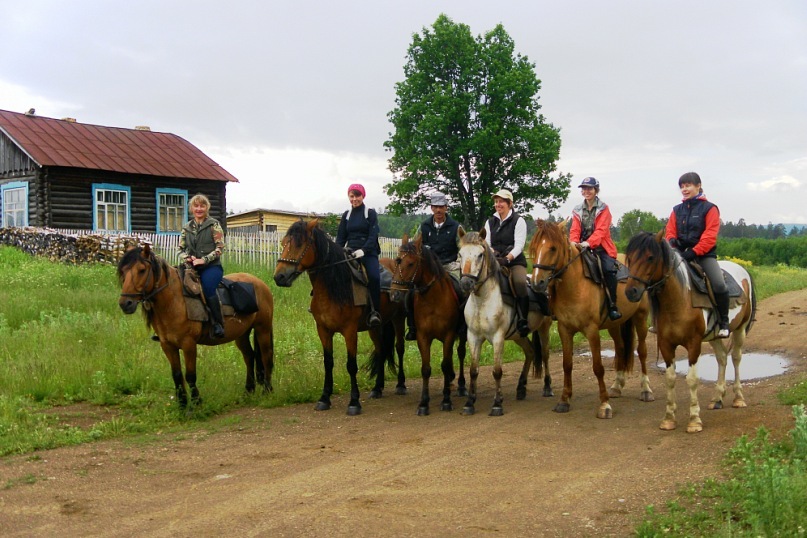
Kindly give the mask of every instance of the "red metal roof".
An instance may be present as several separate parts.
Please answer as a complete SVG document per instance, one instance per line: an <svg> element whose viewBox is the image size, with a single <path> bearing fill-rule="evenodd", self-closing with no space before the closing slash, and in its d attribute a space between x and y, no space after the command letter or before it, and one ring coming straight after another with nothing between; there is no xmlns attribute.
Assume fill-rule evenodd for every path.
<svg viewBox="0 0 807 538"><path fill-rule="evenodd" d="M99 126L0 110L0 130L8 136L40 166L71 167L156 176L238 182L236 178L193 145L177 135L134 129Z"/></svg>

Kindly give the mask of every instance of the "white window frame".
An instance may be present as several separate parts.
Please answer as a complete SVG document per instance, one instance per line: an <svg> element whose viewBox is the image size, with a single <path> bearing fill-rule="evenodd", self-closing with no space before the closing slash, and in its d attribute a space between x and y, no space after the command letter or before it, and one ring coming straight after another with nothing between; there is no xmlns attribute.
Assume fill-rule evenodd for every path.
<svg viewBox="0 0 807 538"><path fill-rule="evenodd" d="M0 198L2 201L2 227L23 227L28 226L29 216L29 204L28 200L29 190L29 186L27 182L14 181L0 186ZM7 197L9 192L22 191L22 207L11 210L7 204ZM20 218L16 218L12 225L9 214L16 215L21 212Z"/></svg>
<svg viewBox="0 0 807 538"><path fill-rule="evenodd" d="M131 188L123 185L109 184L92 184L93 208L93 231L117 233L122 232L131 233ZM113 218L116 218L122 215L125 221L122 229L114 228L102 227L98 221L99 203L98 197L99 193L125 195L125 202L116 201L112 200L103 202L104 206L114 207ZM122 207L122 213L117 209Z"/></svg>
<svg viewBox="0 0 807 538"><path fill-rule="evenodd" d="M162 235L179 235L183 224L188 220L188 191L186 190L167 188L160 188L156 190L156 204L157 214L156 233ZM183 196L183 204L176 206L172 205L167 208L179 211L176 211L179 220L179 226L177 230L166 231L162 229L161 202L162 195L177 196Z"/></svg>

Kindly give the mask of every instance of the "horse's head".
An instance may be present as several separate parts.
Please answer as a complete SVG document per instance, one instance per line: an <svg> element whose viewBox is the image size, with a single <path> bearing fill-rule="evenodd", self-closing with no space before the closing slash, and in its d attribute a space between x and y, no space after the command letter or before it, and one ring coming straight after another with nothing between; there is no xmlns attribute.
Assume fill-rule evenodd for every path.
<svg viewBox="0 0 807 538"><path fill-rule="evenodd" d="M486 281L491 274L498 270L498 265L485 239L485 228L478 232L460 233L460 246L459 255L461 271L460 287L465 295L473 291Z"/></svg>
<svg viewBox="0 0 807 538"><path fill-rule="evenodd" d="M415 241L410 241L407 233L403 237L396 257L394 261L394 270L390 296L393 301L400 302L404 300L407 292L415 287L417 278L419 277L421 265L421 256L422 242L418 236Z"/></svg>
<svg viewBox="0 0 807 538"><path fill-rule="evenodd" d="M629 276L625 290L626 297L632 302L638 302L645 291L652 288L657 284L664 281L666 269L669 265L673 253L671 248L664 237L664 229L656 234L649 232L640 232L631 238L627 247L625 255L625 264L629 270Z"/></svg>
<svg viewBox="0 0 807 538"><path fill-rule="evenodd" d="M138 304L149 301L161 288L156 287L161 278L162 270L158 257L151 250L149 244L142 247L132 247L127 250L118 264L117 273L121 289L119 301L119 306L125 314L131 314L135 312Z"/></svg>
<svg viewBox="0 0 807 538"><path fill-rule="evenodd" d="M290 287L297 277L316 263L316 249L314 245L314 235L318 225L318 219L307 222L301 219L293 224L288 230L281 243L282 249L280 257L277 262L274 273L274 280L277 285L283 287Z"/></svg>
<svg viewBox="0 0 807 538"><path fill-rule="evenodd" d="M552 279L556 277L564 269L570 258L572 248L566 236L567 221L556 223L547 222L541 219L536 219L536 230L528 249L529 254L533 261L533 268L531 278L531 287L538 293L545 293Z"/></svg>

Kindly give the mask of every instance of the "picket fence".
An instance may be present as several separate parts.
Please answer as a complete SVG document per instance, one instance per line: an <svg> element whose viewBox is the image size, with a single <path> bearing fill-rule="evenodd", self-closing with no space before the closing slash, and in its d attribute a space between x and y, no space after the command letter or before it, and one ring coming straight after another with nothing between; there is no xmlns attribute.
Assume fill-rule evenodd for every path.
<svg viewBox="0 0 807 538"><path fill-rule="evenodd" d="M226 234L225 241L226 246L222 258L223 263L233 263L239 265L258 265L274 267L282 251L281 242L284 236L277 232L245 232L231 231ZM179 236L151 233L123 233L119 234L107 233L100 234L91 230L57 229L53 231L67 235L102 235L113 239L116 235L136 238L140 243L149 242L154 250L172 264L179 264L178 254ZM391 238L379 237L379 244L381 248L381 257L394 258L397 254L401 242L400 238Z"/></svg>

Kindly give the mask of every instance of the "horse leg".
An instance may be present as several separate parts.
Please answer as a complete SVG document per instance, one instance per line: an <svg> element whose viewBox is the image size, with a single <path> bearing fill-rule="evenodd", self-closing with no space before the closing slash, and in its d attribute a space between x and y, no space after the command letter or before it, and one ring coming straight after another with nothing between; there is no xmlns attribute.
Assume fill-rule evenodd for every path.
<svg viewBox="0 0 807 538"><path fill-rule="evenodd" d="M614 344L616 372L616 377L608 393L610 398L620 398L622 395L622 390L625 385L627 372L624 366L625 361L620 361L619 357L623 356L625 352L625 348L624 341L615 332L608 331L611 335Z"/></svg>
<svg viewBox="0 0 807 538"><path fill-rule="evenodd" d="M726 391L726 385L725 378L727 362L727 352L726 348L721 340L715 340L711 342L711 346L714 351L718 368L717 380L713 397L708 405L708 409L715 410L723 408L723 401Z"/></svg>
<svg viewBox="0 0 807 538"><path fill-rule="evenodd" d="M161 347L170 365L172 377L175 385L175 394L178 402L181 408L186 408L188 401L184 378L182 373L181 362L179 351L176 347L161 341Z"/></svg>
<svg viewBox="0 0 807 538"><path fill-rule="evenodd" d="M551 318L548 323L545 322L537 331L533 332L533 346L534 364L539 365L543 370L543 378L544 384L542 394L543 397L550 397L554 396L551 381L551 377L549 369L549 358L550 354L549 343L549 336L551 324Z"/></svg>
<svg viewBox="0 0 807 538"><path fill-rule="evenodd" d="M246 373L245 390L249 393L254 393L256 383L255 362L255 352L249 341L250 332L247 332L236 339L235 343L242 355L246 368ZM263 371L262 365L258 370Z"/></svg>
<svg viewBox="0 0 807 538"><path fill-rule="evenodd" d="M564 384L561 399L552 410L559 413L565 413L570 411L570 399L572 395L573 345L573 340L574 332L567 329L559 324L558 329L562 345L564 381Z"/></svg>
<svg viewBox="0 0 807 538"><path fill-rule="evenodd" d="M592 366L593 372L597 379L600 399L600 405L597 412L597 417L601 419L609 419L613 418L613 413L609 401L608 393L604 381L604 367L602 362L601 349L601 342L598 329L594 328L588 338L592 355ZM620 342L621 336L617 333L615 340L616 347L620 347L624 350L624 343Z"/></svg>
<svg viewBox="0 0 807 538"><path fill-rule="evenodd" d="M647 350L646 337L648 331L646 317L637 317L636 321L634 325L636 331L637 343L637 352L640 362L642 375L641 382L641 391L639 399L644 402L651 402L655 400L653 392L650 386L649 377L647 371Z"/></svg>
<svg viewBox="0 0 807 538"><path fill-rule="evenodd" d="M455 337L452 335L447 335L443 342L443 359L441 365L442 372L444 377L443 394L443 399L441 403L441 411L453 411L453 406L451 399L451 385L456 375L454 370L453 357L453 345Z"/></svg>
<svg viewBox="0 0 807 538"><path fill-rule="evenodd" d="M504 334L497 333L494 337L494 341L492 342L494 359L493 375L495 383L495 392L493 404L489 416L503 416L503 394L501 389L502 369L502 360L504 344Z"/></svg>
<svg viewBox="0 0 807 538"><path fill-rule="evenodd" d="M529 339L525 337L516 339L516 343L520 346L524 353L525 358L521 372L518 381L516 395L517 400L523 400L526 398L527 390L528 376L530 368L533 362L538 362L535 357L533 347Z"/></svg>
<svg viewBox="0 0 807 538"><path fill-rule="evenodd" d="M694 345L690 344L689 353L689 370L686 377L690 395L690 411L689 422L687 428L687 433L696 433L702 431L702 421L700 417L700 408L698 398L699 379L697 373L697 363L700 353L700 341Z"/></svg>
<svg viewBox="0 0 807 538"><path fill-rule="evenodd" d="M732 335L732 347L731 352L735 378L733 386L734 399L732 406L735 408L743 408L747 407L742 391L742 387L740 375L740 364L742 357L742 351L746 335L745 331L745 327L739 327Z"/></svg>
<svg viewBox="0 0 807 538"><path fill-rule="evenodd" d="M318 327L318 332L323 348L324 379L323 390L320 398L316 404L315 408L318 412L331 409L331 396L333 392L333 369L334 365L333 352L333 334L329 334L325 330Z"/></svg>
<svg viewBox="0 0 807 538"><path fill-rule="evenodd" d="M257 373L257 381L263 385L264 393L273 391L272 379L274 366L274 353L273 328L271 324L254 327L253 338L253 346L260 369ZM260 370L264 371L262 376Z"/></svg>
<svg viewBox="0 0 807 538"><path fill-rule="evenodd" d="M395 395L406 395L408 392L405 382L404 359L405 346L404 333L404 321L402 317L399 321L394 322L395 330L395 349L398 359L398 364L397 381Z"/></svg>
<svg viewBox="0 0 807 538"><path fill-rule="evenodd" d="M665 372L666 400L665 416L660 425L660 429L668 431L674 430L677 426L676 419L676 413L677 407L675 391L676 378L675 361L675 346L660 341L658 345L666 366Z"/></svg>
<svg viewBox="0 0 807 538"><path fill-rule="evenodd" d="M183 354L185 361L185 377L190 393L191 402L195 405L201 404L201 398L196 383L197 376L196 373L197 348L195 343L183 349Z"/></svg>
<svg viewBox="0 0 807 538"><path fill-rule="evenodd" d="M461 397L465 397L468 395L468 391L466 387L466 380L464 374L464 366L467 350L466 342L467 340L466 335L462 334L458 337L457 353L459 364L459 376L457 382L457 395Z"/></svg>
<svg viewBox="0 0 807 538"><path fill-rule="evenodd" d="M357 360L357 349L358 331L350 331L348 334L344 334L347 347L347 371L350 377L351 390L350 391L350 399L347 410L348 416L355 416L361 413L360 393L357 380L358 365ZM378 331L375 331L376 335L374 339L375 348L375 352L379 352L379 346L376 341L378 337Z"/></svg>
<svg viewBox="0 0 807 538"><path fill-rule="evenodd" d="M462 411L462 415L473 415L475 412L475 403L477 396L477 380L479 372L479 362L482 344L484 340L480 337L478 337L469 333L468 338L468 342L470 349L471 359L471 363L469 367L470 387L467 399Z"/></svg>
<svg viewBox="0 0 807 538"><path fill-rule="evenodd" d="M421 370L422 384L421 397L417 411L417 416L424 416L429 415L429 406L430 402L429 383L431 374L430 355L430 343L422 331L418 331L417 336L417 343L421 358Z"/></svg>

